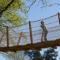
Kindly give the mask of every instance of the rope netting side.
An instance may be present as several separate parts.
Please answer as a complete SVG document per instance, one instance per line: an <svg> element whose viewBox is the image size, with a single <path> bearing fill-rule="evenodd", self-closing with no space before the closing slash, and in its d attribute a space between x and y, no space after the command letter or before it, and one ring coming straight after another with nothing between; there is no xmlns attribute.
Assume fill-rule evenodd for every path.
<svg viewBox="0 0 60 60"><path fill-rule="evenodd" d="M9 46L12 46L17 45L18 40L20 36L20 33L23 32L24 37L21 37L21 41L20 39L19 44L20 45L30 44L31 42L31 38L30 33L31 35L29 27L29 22L20 26L23 26L21 27L15 27L17 28L13 27L9 27ZM58 39L60 34L60 28L59 23L58 14L56 14L47 18L43 18L43 20L47 28L48 32L48 36L47 37L48 41L51 40ZM41 19L36 21L31 21L30 24L31 22L32 35L33 43L37 42L41 42L41 40L42 30L40 25L41 25L40 21L41 23ZM3 27L6 29L6 27L4 25ZM6 39L5 38L5 40L6 40Z"/></svg>

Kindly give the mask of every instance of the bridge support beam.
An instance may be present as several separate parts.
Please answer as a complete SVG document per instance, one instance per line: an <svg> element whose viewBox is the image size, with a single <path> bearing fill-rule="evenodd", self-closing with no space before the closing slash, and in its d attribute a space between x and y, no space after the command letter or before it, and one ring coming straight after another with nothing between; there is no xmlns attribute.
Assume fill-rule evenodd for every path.
<svg viewBox="0 0 60 60"><path fill-rule="evenodd" d="M25 45L21 45L9 47L0 47L0 51L6 52L11 51L12 52L19 51L32 50L41 50L39 49L44 48L53 47L60 46L60 39L56 39L58 40L51 41L47 41L47 43L44 42L40 43L29 44Z"/></svg>

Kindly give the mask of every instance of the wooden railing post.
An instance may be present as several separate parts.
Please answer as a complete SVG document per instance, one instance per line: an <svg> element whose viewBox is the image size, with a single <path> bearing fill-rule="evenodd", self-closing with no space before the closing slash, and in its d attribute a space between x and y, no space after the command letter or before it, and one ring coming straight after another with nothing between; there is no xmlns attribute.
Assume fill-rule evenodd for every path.
<svg viewBox="0 0 60 60"><path fill-rule="evenodd" d="M33 42L32 31L31 22L29 20L29 28L30 36L31 44L33 44Z"/></svg>
<svg viewBox="0 0 60 60"><path fill-rule="evenodd" d="M60 23L60 13L58 11L58 15L59 25Z"/></svg>
<svg viewBox="0 0 60 60"><path fill-rule="evenodd" d="M7 47L9 47L9 33L8 26L6 26L6 33L7 43Z"/></svg>

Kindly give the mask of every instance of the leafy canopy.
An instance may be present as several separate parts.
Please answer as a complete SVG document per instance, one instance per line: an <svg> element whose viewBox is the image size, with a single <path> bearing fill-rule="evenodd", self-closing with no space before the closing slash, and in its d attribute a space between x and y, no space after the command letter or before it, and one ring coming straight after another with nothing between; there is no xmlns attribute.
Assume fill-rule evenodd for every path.
<svg viewBox="0 0 60 60"><path fill-rule="evenodd" d="M0 21L3 20L3 23L1 23L1 26L4 22L5 19L7 21L8 19L8 22L16 26L18 26L25 22L24 20L26 20L27 7L26 6L24 2L24 0L0 0L0 12L1 14ZM16 12L21 12L21 14L17 15L19 14ZM25 15L21 16L23 12L23 14Z"/></svg>

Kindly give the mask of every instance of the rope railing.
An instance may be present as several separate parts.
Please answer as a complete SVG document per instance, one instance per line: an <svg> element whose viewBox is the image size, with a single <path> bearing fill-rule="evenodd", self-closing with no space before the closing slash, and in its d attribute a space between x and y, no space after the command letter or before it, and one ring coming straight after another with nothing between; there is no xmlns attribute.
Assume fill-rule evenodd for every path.
<svg viewBox="0 0 60 60"><path fill-rule="evenodd" d="M48 31L48 33L60 31L60 29L58 29L54 30ZM41 32L37 33L34 33L33 36L40 34L39 35L43 33ZM36 30L35 32L37 32Z"/></svg>
<svg viewBox="0 0 60 60"><path fill-rule="evenodd" d="M25 23L18 26L13 26L8 28L17 28L21 26L23 26L29 24L28 22ZM50 18L58 15L59 14L56 14L49 17L45 18L42 19L45 20L46 20ZM40 19L41 20L31 21L31 23L36 22L38 22L42 20ZM0 26L5 27L7 26L1 25ZM47 25L50 24L49 22Z"/></svg>
<svg viewBox="0 0 60 60"><path fill-rule="evenodd" d="M57 29L53 29L53 30L48 31L48 33L51 33L52 32L60 31L60 28ZM41 32L42 30L36 30L31 32L38 32L37 34L33 33L33 35L41 34ZM55 28L60 26L50 27L50 29L52 28ZM28 32L25 32L26 34L28 34ZM17 32L16 34L18 34ZM40 33L39 32L40 32Z"/></svg>
<svg viewBox="0 0 60 60"><path fill-rule="evenodd" d="M29 24L28 22L25 23L18 26L14 26L10 27L9 25L9 28L16 28L22 26ZM50 18L58 15L59 14L55 14L46 18L43 18L41 19L46 20ZM33 21L31 21L31 23L36 22L42 21L41 20L40 18L39 20ZM0 26L5 27L7 26L1 25Z"/></svg>
<svg viewBox="0 0 60 60"><path fill-rule="evenodd" d="M50 25L54 23L54 24L59 21L54 21L52 22L44 24L46 25ZM34 28L39 27L41 26L33 26L35 27L31 27Z"/></svg>
<svg viewBox="0 0 60 60"><path fill-rule="evenodd" d="M58 21L55 21L47 24L48 25L48 24L52 24L58 22ZM51 27L47 29L55 28L58 27L57 25L56 27ZM24 29L20 30L21 31L24 30ZM35 27L32 27L32 28L35 28ZM27 31L26 33L28 33ZM40 27L40 26L37 26ZM26 30L26 29L25 29ZM40 31L41 31L41 30ZM33 31L34 32L34 31ZM36 31L35 32L36 32Z"/></svg>
<svg viewBox="0 0 60 60"><path fill-rule="evenodd" d="M34 21L30 21L33 23L34 22L38 22L42 20L42 19L45 20L46 20L58 15L57 13L53 15L46 18L43 18L39 20Z"/></svg>
<svg viewBox="0 0 60 60"><path fill-rule="evenodd" d="M49 36L49 38L54 38L55 39L59 36L60 36L60 35L59 33L58 35L54 36ZM60 37L59 37L58 39L60 39Z"/></svg>
<svg viewBox="0 0 60 60"><path fill-rule="evenodd" d="M23 32L26 33L26 37L29 37L30 38L30 40L32 39L32 40L34 40L33 36L37 36L42 34L42 31L40 26L40 21L41 21L41 19L36 21L32 21L30 22L31 26L29 26L29 23L26 23L21 25L22 27L25 27L20 29L19 29L20 32L17 33L17 32L14 30L14 28L20 28L20 27L8 27L9 29L12 30L12 32L10 32L9 37L13 31L16 34L20 33L20 32ZM57 32L57 31L60 31L59 24L55 26L51 26L51 27L49 27L51 25L54 24L58 22L58 19L57 20L55 20L54 21L52 20L52 22L45 23L45 25L47 25L48 27L47 29L48 30L48 33ZM48 19L51 19L57 17L58 14L56 14L47 18L43 19L46 22ZM10 39L10 38L18 38L18 36L11 37L9 38ZM38 26L35 23L39 23ZM2 27L6 27L6 26L2 26ZM30 35L30 34L32 34ZM31 35L33 35L31 36ZM1 25L0 25L1 26ZM33 26L32 26L33 25ZM58 28L57 27L58 27ZM18 29L17 29L18 30ZM31 30L30 30L31 29ZM13 34L14 35L14 34ZM32 37L32 38L31 38ZM33 42L32 42L33 43Z"/></svg>
<svg viewBox="0 0 60 60"><path fill-rule="evenodd" d="M54 23L54 24L59 21L54 21L45 25L49 25ZM55 28L59 26L54 26L56 27L50 27L47 29ZM24 29L18 30L21 31L28 30L26 28ZM31 27L34 28L39 27L41 30L40 26L34 26L36 27ZM27 31L26 33L28 33ZM29 28L28 27L28 29L29 29Z"/></svg>
<svg viewBox="0 0 60 60"><path fill-rule="evenodd" d="M57 30L53 29L55 30L50 30L49 33L54 32L60 31L60 29L55 29ZM40 33L35 33L31 35L36 36L37 36L41 34L41 31ZM54 36L48 38L56 37L57 36L52 35ZM17 37L10 37L13 38L19 38ZM26 36L29 37L29 35ZM37 32L39 31L34 31ZM59 36L58 34L57 37Z"/></svg>

